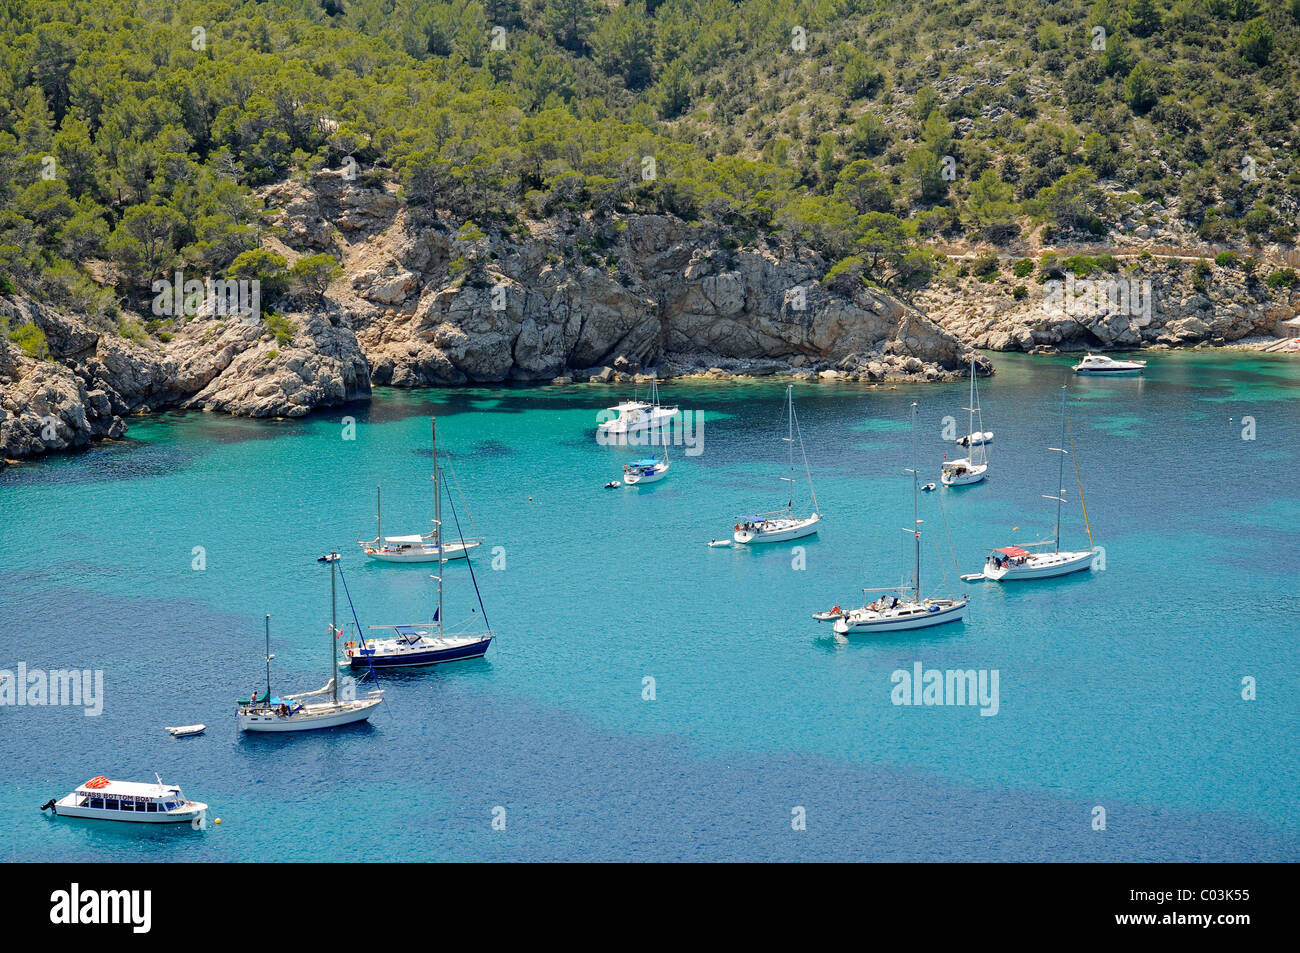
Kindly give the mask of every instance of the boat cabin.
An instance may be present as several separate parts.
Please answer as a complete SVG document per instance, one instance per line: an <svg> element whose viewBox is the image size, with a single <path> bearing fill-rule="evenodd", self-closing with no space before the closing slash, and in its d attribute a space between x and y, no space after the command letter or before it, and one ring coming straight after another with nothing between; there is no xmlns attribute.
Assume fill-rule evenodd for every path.
<svg viewBox="0 0 1300 953"><path fill-rule="evenodd" d="M153 814L170 812L183 807L187 802L179 787L175 786L130 782L112 781L101 777L92 779L74 790L75 802L72 806L93 810Z"/></svg>

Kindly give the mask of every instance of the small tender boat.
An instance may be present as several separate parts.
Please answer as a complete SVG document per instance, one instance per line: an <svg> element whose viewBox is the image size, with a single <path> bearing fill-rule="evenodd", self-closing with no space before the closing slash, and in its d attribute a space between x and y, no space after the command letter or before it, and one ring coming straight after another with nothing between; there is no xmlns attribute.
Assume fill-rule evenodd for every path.
<svg viewBox="0 0 1300 953"><path fill-rule="evenodd" d="M932 482L922 485L921 490L924 492L933 492L936 488L936 484Z"/></svg>
<svg viewBox="0 0 1300 953"><path fill-rule="evenodd" d="M959 446L968 447L981 445L993 442L994 435L992 431L982 432L972 433L962 437L955 441Z"/></svg>
<svg viewBox="0 0 1300 953"><path fill-rule="evenodd" d="M608 489L615 488L619 488L622 484L617 481L610 481L605 484L604 488Z"/></svg>
<svg viewBox="0 0 1300 953"><path fill-rule="evenodd" d="M821 612L812 613L812 619L819 621L833 621L842 618L845 613L837 604L832 609Z"/></svg>
<svg viewBox="0 0 1300 953"><path fill-rule="evenodd" d="M1073 366L1074 373L1082 375L1108 375L1141 374L1146 366L1146 361L1117 360L1105 355L1096 355L1089 353L1077 364Z"/></svg>
<svg viewBox="0 0 1300 953"><path fill-rule="evenodd" d="M678 415L678 406L660 406L657 385L657 379L651 379L651 401L647 402L636 400L620 403L607 410L615 417L597 425L597 438L601 441L611 438L617 438L641 431L657 430L668 425Z"/></svg>
<svg viewBox="0 0 1300 953"><path fill-rule="evenodd" d="M708 545L712 548L729 547L732 545L732 540L717 540L715 539L710 541Z"/></svg>
<svg viewBox="0 0 1300 953"><path fill-rule="evenodd" d="M187 737L202 734L205 730L206 726L201 724L171 727L164 728L175 737Z"/></svg>
<svg viewBox="0 0 1300 953"><path fill-rule="evenodd" d="M657 482L665 477L670 467L670 463L667 459L651 458L644 458L632 462L623 466L623 482L627 485L632 486Z"/></svg>
<svg viewBox="0 0 1300 953"><path fill-rule="evenodd" d="M206 816L207 804L188 800L178 786L163 784L159 778L156 784L116 781L99 776L89 780L58 801L52 799L41 807L42 811L51 809L56 816L156 824L202 821Z"/></svg>

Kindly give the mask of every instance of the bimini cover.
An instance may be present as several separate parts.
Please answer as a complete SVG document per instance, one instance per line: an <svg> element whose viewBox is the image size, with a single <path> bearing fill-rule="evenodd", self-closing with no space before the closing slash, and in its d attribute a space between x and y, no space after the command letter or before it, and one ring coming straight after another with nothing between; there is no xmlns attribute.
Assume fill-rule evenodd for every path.
<svg viewBox="0 0 1300 953"><path fill-rule="evenodd" d="M1028 551L1018 547L1010 546L993 550L1012 558L1023 558L1032 555Z"/></svg>
<svg viewBox="0 0 1300 953"><path fill-rule="evenodd" d="M395 536L385 537L385 542L389 544L400 545L419 544L423 542L423 537L416 535L410 535L406 536Z"/></svg>
<svg viewBox="0 0 1300 953"><path fill-rule="evenodd" d="M632 467L643 468L651 468L656 466L659 461L654 458L635 460L628 465Z"/></svg>
<svg viewBox="0 0 1300 953"><path fill-rule="evenodd" d="M403 625L393 627L396 632L400 636L407 642L412 644L418 641L422 634L414 627Z"/></svg>

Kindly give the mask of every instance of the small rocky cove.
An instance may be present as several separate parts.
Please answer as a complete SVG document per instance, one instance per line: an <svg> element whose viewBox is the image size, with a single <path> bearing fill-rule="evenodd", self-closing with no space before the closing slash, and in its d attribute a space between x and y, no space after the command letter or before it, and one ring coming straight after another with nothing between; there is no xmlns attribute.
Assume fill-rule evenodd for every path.
<svg viewBox="0 0 1300 953"><path fill-rule="evenodd" d="M1110 348L1220 344L1272 333L1296 312L1294 299L1226 267L1205 276L1169 262L1133 260L1125 278L1151 282L1150 309L1132 315L1103 307L1054 315L1044 304L1044 286L1012 277L937 283L910 303L865 284L845 293L822 284L830 263L807 249L765 242L743 244L725 230L661 215L555 217L494 234L403 204L394 184L364 185L329 171L267 187L262 196L274 216L261 244L291 262L318 252L334 256L342 270L321 294L298 294L278 301L274 328L259 316L203 312L169 322L166 335L129 334L18 294L0 295L0 316L11 330L29 325L40 330L46 353L31 356L0 335L0 456L13 460L80 448L125 434L130 417L179 407L252 417L290 417L368 397L373 386L418 387L494 382L619 383L645 377L769 375L874 383L953 380L965 375L971 347L999 350ZM992 363L980 356L979 373L993 373Z"/></svg>

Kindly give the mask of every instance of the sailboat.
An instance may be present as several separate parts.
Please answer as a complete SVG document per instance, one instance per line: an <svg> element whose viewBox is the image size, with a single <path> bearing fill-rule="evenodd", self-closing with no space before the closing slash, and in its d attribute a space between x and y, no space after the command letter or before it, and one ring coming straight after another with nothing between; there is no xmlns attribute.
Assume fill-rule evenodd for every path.
<svg viewBox="0 0 1300 953"><path fill-rule="evenodd" d="M611 438L623 438L630 434L642 431L659 429L668 425L679 414L677 405L664 407L660 405L657 383L657 378L651 378L651 402L635 400L618 404L607 410L615 416L597 425L597 440L603 442Z"/></svg>
<svg viewBox="0 0 1300 953"><path fill-rule="evenodd" d="M1089 569L1095 556L1092 551L1063 552L1060 548L1060 527L1062 506L1065 502L1064 475L1063 470L1065 456L1071 452L1065 449L1066 439L1066 388L1063 386L1061 412L1061 447L1048 449L1061 454L1058 470L1058 494L1042 496L1057 503L1055 532L1052 540L1035 543L1007 546L992 550L987 558L982 572L965 577L973 581L981 578L994 581L1010 581L1049 578ZM1081 478L1078 473L1076 456L1076 469L1080 490L1080 501L1090 541L1091 533L1083 500ZM1030 551L1030 547L1045 547L1051 545L1053 550L1035 553Z"/></svg>
<svg viewBox="0 0 1300 953"><path fill-rule="evenodd" d="M489 627L483 632L446 634L443 623L443 578L440 574L430 577L437 581L437 599L432 622L368 627L372 630L392 630L394 637L365 639L360 644L351 640L345 643L345 664L354 669L428 666L442 663L483 657L495 635ZM472 563L467 563L486 626L487 616L477 585ZM435 524L441 528L441 497L435 500ZM449 492L458 536L460 532L459 521ZM437 471L437 462L435 457L435 482Z"/></svg>
<svg viewBox="0 0 1300 953"><path fill-rule="evenodd" d="M975 356L972 350L970 373L971 381L969 407L969 421L967 435L956 442L961 445L971 448L967 457L943 462L941 472L941 482L946 486L954 486L974 484L984 480L988 469L986 444L992 440L993 433L983 431L982 415L977 402ZM976 413L980 414L980 431L975 429Z"/></svg>
<svg viewBox="0 0 1300 953"><path fill-rule="evenodd" d="M923 598L921 580L921 527L923 522L919 517L919 493L916 464L909 471L913 477L913 526L903 532L910 532L914 538L914 566L913 585L909 587L891 587L868 589L862 591L882 593L872 603L844 612L834 621L834 632L841 634L864 631L881 632L924 628L962 620L969 599ZM913 442L915 459L917 404L913 402ZM900 599L897 594L911 591L911 598Z"/></svg>
<svg viewBox="0 0 1300 953"><path fill-rule="evenodd" d="M377 486L377 537L370 541L357 541L366 556L380 561L404 563L443 562L455 559L466 558L471 550L482 544L482 538L473 538L452 542L442 542L440 524L435 517L433 531L426 535L382 536L382 497L381 488ZM433 489L435 501L439 500L439 468L437 464L436 421L431 418L433 456L434 460Z"/></svg>
<svg viewBox="0 0 1300 953"><path fill-rule="evenodd" d="M664 449L662 457L657 456L644 458L630 462L623 467L623 481L626 485L633 486L657 482L665 478L670 467L670 462L668 458L668 438L663 441Z"/></svg>
<svg viewBox="0 0 1300 953"><path fill-rule="evenodd" d="M792 385L787 385L788 423L788 437L782 438L788 445L788 464L789 476L780 478L790 484L787 509L743 517L733 528L733 538L736 543L745 544L793 540L817 533L821 516L817 511L817 503L807 459L793 406ZM795 517L793 503L794 485L793 446L797 436L809 485L813 512L806 518Z"/></svg>
<svg viewBox="0 0 1300 953"><path fill-rule="evenodd" d="M382 690L376 690L364 697L352 698L340 697L337 674L337 638L341 631L337 626L336 578L340 556L332 551L316 561L330 564L332 613L329 635L333 659L329 684L315 691L289 694L276 698L271 692L270 663L274 657L270 651L269 622L271 616L266 615L266 691L260 698L254 693L250 699L238 701L238 725L241 730L255 732L282 732L310 730L340 726L368 720L374 709L382 700ZM325 701L304 701L326 695Z"/></svg>

